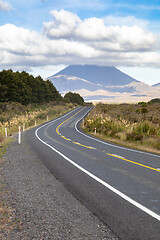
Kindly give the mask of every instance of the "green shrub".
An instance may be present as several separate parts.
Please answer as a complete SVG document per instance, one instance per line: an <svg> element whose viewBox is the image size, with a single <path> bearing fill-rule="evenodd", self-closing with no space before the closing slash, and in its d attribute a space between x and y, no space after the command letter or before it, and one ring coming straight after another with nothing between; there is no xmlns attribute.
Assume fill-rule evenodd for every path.
<svg viewBox="0 0 160 240"><path fill-rule="evenodd" d="M141 134L137 134L133 132L134 133L127 133L126 136L126 140L129 141L141 141L143 139L143 135Z"/></svg>
<svg viewBox="0 0 160 240"><path fill-rule="evenodd" d="M145 102L139 102L138 104L143 106L141 107L147 107L147 103Z"/></svg>
<svg viewBox="0 0 160 240"><path fill-rule="evenodd" d="M151 123L150 123L146 121L140 123L135 127L133 128L133 132L136 134L140 134L148 136L157 135L158 131L158 127L157 127Z"/></svg>

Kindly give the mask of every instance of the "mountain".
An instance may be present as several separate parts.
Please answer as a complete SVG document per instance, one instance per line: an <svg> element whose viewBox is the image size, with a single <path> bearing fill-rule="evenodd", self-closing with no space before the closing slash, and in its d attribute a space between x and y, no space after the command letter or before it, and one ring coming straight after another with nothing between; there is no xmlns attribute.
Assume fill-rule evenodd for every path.
<svg viewBox="0 0 160 240"><path fill-rule="evenodd" d="M158 83L153 85L151 86L153 87L160 87L160 83Z"/></svg>
<svg viewBox="0 0 160 240"><path fill-rule="evenodd" d="M126 85L134 81L138 81L133 78L132 78L126 74L125 74L119 70L114 67L99 66L93 65L72 65L67 67L66 68L54 75L55 76L62 75L73 76L77 77L81 79L84 79L90 82L97 84L97 83L103 85L111 86Z"/></svg>
<svg viewBox="0 0 160 240"><path fill-rule="evenodd" d="M135 102L149 100L153 97L148 96L148 92L154 92L157 96L157 89L155 89L146 84L139 81L122 72L115 67L91 65L71 65L52 76L47 78L53 83L56 88L61 94L65 94L65 93L70 91L78 93L83 97L85 101L100 102L98 101L105 102Z"/></svg>

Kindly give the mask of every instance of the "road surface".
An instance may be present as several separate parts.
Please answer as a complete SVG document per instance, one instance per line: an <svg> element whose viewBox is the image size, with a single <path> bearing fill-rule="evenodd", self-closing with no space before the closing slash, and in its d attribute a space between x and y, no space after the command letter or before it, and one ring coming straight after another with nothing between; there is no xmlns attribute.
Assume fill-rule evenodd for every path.
<svg viewBox="0 0 160 240"><path fill-rule="evenodd" d="M43 125L26 132L26 137L28 142L39 156L42 161L59 180L64 183L65 187L90 210L95 214L121 239L153 239L160 239L160 155L153 154L123 147L100 140L95 137L90 136L82 132L80 128L80 123L85 115L91 110L91 107L80 107L58 118Z"/></svg>

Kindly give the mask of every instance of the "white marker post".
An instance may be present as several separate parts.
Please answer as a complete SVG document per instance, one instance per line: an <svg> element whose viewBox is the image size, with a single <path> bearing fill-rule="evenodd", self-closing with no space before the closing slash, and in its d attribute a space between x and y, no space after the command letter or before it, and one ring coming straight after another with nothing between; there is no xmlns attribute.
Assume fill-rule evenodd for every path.
<svg viewBox="0 0 160 240"><path fill-rule="evenodd" d="M25 123L23 123L23 131L25 131Z"/></svg>
<svg viewBox="0 0 160 240"><path fill-rule="evenodd" d="M35 126L37 126L36 121L35 122Z"/></svg>
<svg viewBox="0 0 160 240"><path fill-rule="evenodd" d="M47 121L49 121L49 117L47 115Z"/></svg>
<svg viewBox="0 0 160 240"><path fill-rule="evenodd" d="M7 138L7 128L5 128L5 135Z"/></svg>
<svg viewBox="0 0 160 240"><path fill-rule="evenodd" d="M95 135L96 133L96 127L95 129Z"/></svg>
<svg viewBox="0 0 160 240"><path fill-rule="evenodd" d="M21 144L21 127L19 125L19 130L18 143Z"/></svg>
<svg viewBox="0 0 160 240"><path fill-rule="evenodd" d="M84 127L84 119L83 117L82 123L82 127Z"/></svg>

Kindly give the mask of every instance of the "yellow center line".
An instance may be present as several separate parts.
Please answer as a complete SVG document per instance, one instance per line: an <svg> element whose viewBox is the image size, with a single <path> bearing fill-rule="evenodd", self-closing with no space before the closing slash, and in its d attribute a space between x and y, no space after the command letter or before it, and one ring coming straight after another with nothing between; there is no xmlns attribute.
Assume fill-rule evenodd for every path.
<svg viewBox="0 0 160 240"><path fill-rule="evenodd" d="M68 139L64 136L60 134L59 130L60 126L64 124L66 122L72 118L84 109L85 109L85 107L83 108L75 114L69 118L67 119L57 126L56 131L58 135L59 135L66 140L69 141L69 139ZM91 149L95 149L89 146L84 145L73 141L71 142L73 143L80 146Z"/></svg>
<svg viewBox="0 0 160 240"><path fill-rule="evenodd" d="M61 136L63 138L68 141L70 140L66 138L67 137Z"/></svg>
<svg viewBox="0 0 160 240"><path fill-rule="evenodd" d="M135 164L146 168L151 169L155 171L160 172L160 169L157 169L146 165L142 164L129 160L122 157L120 157L116 155L107 153L107 155L117 158L121 159L121 160Z"/></svg>
<svg viewBox="0 0 160 240"><path fill-rule="evenodd" d="M75 114L69 118L67 119L57 126L56 131L58 135L60 135L59 131L59 127L66 122L72 118L84 109L85 107L79 111Z"/></svg>
<svg viewBox="0 0 160 240"><path fill-rule="evenodd" d="M75 142L72 143L82 146L83 147L85 147L90 149L94 149L92 147L88 146Z"/></svg>
<svg viewBox="0 0 160 240"><path fill-rule="evenodd" d="M132 161L127 159L120 156L118 156L114 154L106 153L108 155L113 157L118 158L122 160L136 165L150 169L155 171L160 172L160 169L157 169L143 164ZM58 135L59 135L66 140L69 141L69 139L68 139L62 135L60 134L59 130L60 126L72 118L84 109L85 107L83 108L75 114L74 115L67 119L57 126L56 131ZM72 143L73 143L80 146L91 149L95 149L95 148L88 146L82 144L77 142L72 141Z"/></svg>

